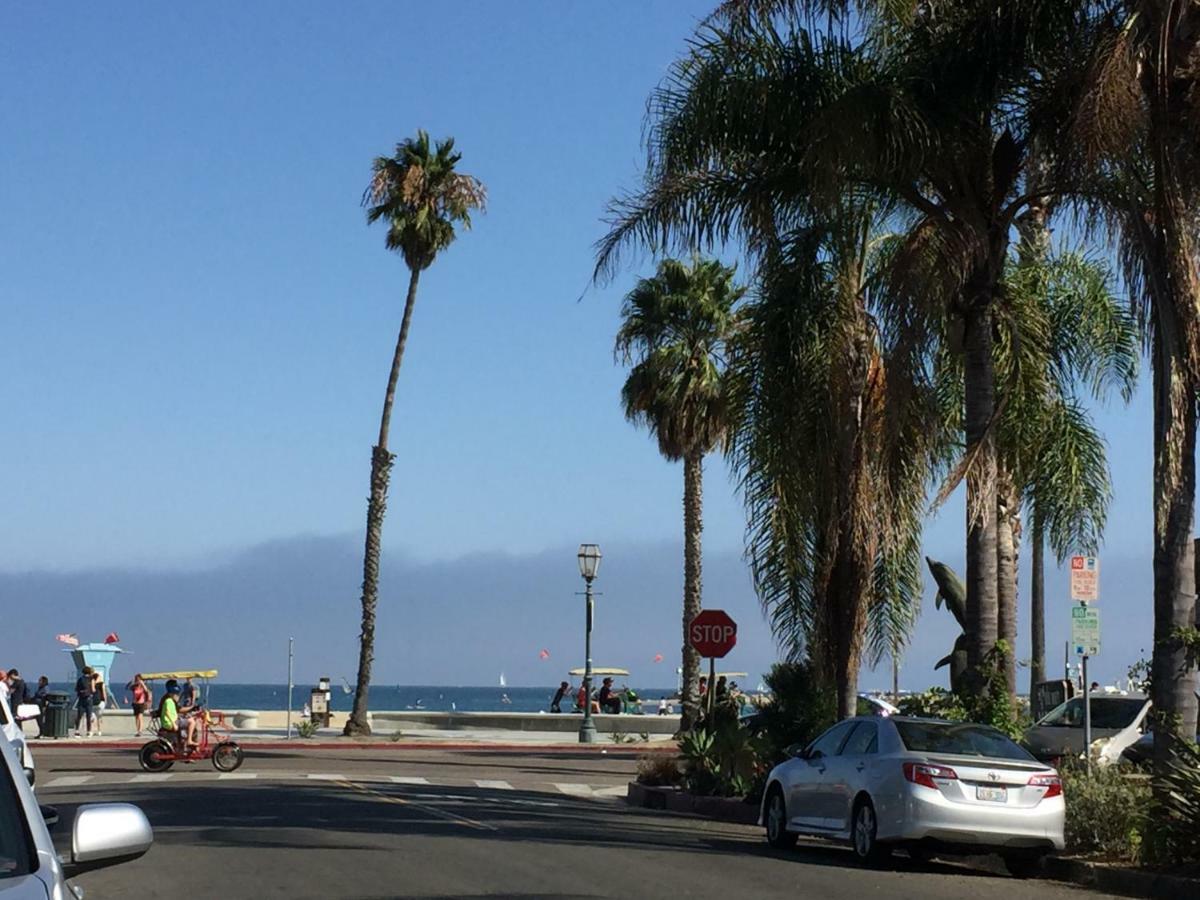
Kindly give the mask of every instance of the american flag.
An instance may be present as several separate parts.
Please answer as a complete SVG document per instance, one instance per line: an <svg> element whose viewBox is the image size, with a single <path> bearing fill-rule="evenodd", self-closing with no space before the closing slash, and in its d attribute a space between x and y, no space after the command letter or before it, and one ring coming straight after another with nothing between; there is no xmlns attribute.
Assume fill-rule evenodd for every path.
<svg viewBox="0 0 1200 900"><path fill-rule="evenodd" d="M77 647L79 644L78 636L74 633L64 633L56 635L56 640L70 646Z"/></svg>

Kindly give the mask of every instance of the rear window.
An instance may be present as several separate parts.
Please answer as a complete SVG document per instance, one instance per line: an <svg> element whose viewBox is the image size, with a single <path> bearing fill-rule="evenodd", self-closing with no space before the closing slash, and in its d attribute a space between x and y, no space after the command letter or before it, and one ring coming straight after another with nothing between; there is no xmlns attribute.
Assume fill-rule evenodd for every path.
<svg viewBox="0 0 1200 900"><path fill-rule="evenodd" d="M1104 697L1091 697L1091 723L1093 728L1121 730L1131 725L1147 701L1142 698ZM1082 698L1076 697L1065 702L1045 716L1038 724L1053 727L1084 728L1084 707Z"/></svg>
<svg viewBox="0 0 1200 900"><path fill-rule="evenodd" d="M989 726L970 723L948 723L903 721L893 720L904 746L911 752L938 753L1028 761L1035 759L1030 754L999 731Z"/></svg>

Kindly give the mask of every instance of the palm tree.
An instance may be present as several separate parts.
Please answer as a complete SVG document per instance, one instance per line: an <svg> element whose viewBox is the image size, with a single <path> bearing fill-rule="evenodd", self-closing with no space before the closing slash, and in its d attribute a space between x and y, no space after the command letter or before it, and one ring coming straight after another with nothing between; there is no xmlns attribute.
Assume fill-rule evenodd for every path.
<svg viewBox="0 0 1200 900"><path fill-rule="evenodd" d="M895 338L900 332L880 323L891 303L888 267L897 239L880 232L873 205L847 204L838 216L785 235L778 250L766 253L759 266L757 297L744 308L744 324L733 344L731 383L736 412L730 453L747 508L747 549L757 591L781 645L794 661L808 657L835 687L839 718L856 713L858 673L865 654L873 666L888 652L894 657L906 642L920 608L921 579L919 545L925 495L935 455L944 438L935 392L924 377L921 354Z"/></svg>
<svg viewBox="0 0 1200 900"><path fill-rule="evenodd" d="M1200 215L1200 152L1194 136L1200 123L1200 96L1196 75L1200 61L1200 7L1194 2L1159 3L1148 0L1114 0L1105 3L1076 1L1089 17L1068 39L1061 40L1057 67L1045 81L1045 119L1064 126L1052 142L1059 171L1082 172L1088 183L1078 196L1089 212L1101 212L1117 246L1122 272L1147 333L1153 374L1154 442L1154 639L1151 683L1156 717L1155 772L1163 772L1173 738L1194 736L1198 710L1194 689L1195 589L1192 539L1195 508L1196 397L1200 384L1200 245L1196 244Z"/></svg>
<svg viewBox="0 0 1200 900"><path fill-rule="evenodd" d="M899 269L915 268L927 279L922 291L907 292L915 303L929 308L913 315L949 323L951 350L961 358L966 445L963 459L939 494L939 502L965 477L968 495L967 546L968 629L971 664L977 667L995 646L998 628L996 398L993 338L1013 220L1044 191L1028 192L1022 178L1030 134L1022 112L1023 80L1042 46L1074 23L1070 6L1035 2L1001 5L981 0L939 5L934 16L920 4L862 4L866 28L856 28L843 10L852 4L817 0L732 0L702 30L651 101L650 162L645 189L615 204L613 226L600 248L599 272L608 271L626 243L701 245L739 231L762 231L759 222L809 205L833 209L847 193L869 194L906 205L907 241L894 263ZM823 34L814 30L813 21L831 23Z"/></svg>
<svg viewBox="0 0 1200 900"><path fill-rule="evenodd" d="M470 212L483 208L487 196L480 180L455 170L462 154L455 152L453 139L439 140L434 148L427 133L419 130L416 137L399 142L392 157L377 157L373 164L373 176L362 198L369 224L383 219L388 226L384 245L402 256L410 274L404 310L388 378L377 443L373 446L363 568L360 654L353 709L344 729L347 736L371 733L366 717L373 652L383 524L393 455L388 448L390 421L398 378L416 300L419 276L456 237L455 226L470 227Z"/></svg>
<svg viewBox="0 0 1200 900"><path fill-rule="evenodd" d="M654 277L642 279L624 299L621 325L616 337L615 354L631 368L622 390L622 405L629 421L649 427L665 459L684 462L684 579L682 645L683 678L681 731L689 730L698 716L699 657L688 642L688 629L702 607L702 554L701 550L703 457L724 441L728 422L728 402L725 383L726 346L735 329L735 306L745 291L734 284L735 270L716 261L696 258L689 264L672 258L661 261Z"/></svg>

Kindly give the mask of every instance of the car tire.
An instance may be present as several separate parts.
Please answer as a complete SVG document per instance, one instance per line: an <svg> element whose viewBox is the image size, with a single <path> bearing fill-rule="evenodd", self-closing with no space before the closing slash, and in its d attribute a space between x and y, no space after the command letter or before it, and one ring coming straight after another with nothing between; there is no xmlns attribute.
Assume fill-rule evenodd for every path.
<svg viewBox="0 0 1200 900"><path fill-rule="evenodd" d="M1008 871L1013 877L1022 879L1034 877L1040 873L1043 856L1039 854L1022 853L1024 854L1004 854L1003 860Z"/></svg>
<svg viewBox="0 0 1200 900"><path fill-rule="evenodd" d="M857 859L862 864L873 867L883 864L891 855L892 847L877 840L877 820L873 805L869 798L864 797L857 802L854 809L851 832L851 844Z"/></svg>
<svg viewBox="0 0 1200 900"><path fill-rule="evenodd" d="M162 772L171 768L174 760L158 758L164 755L170 755L174 753L172 746L166 740L156 739L144 744L139 751L139 763L146 772Z"/></svg>
<svg viewBox="0 0 1200 900"><path fill-rule="evenodd" d="M777 784L772 786L768 793L764 807L764 823L767 841L770 846L779 849L785 849L795 846L797 835L788 831L786 825L788 820L785 802L782 789Z"/></svg>
<svg viewBox="0 0 1200 900"><path fill-rule="evenodd" d="M239 745L231 741L223 741L214 748L212 760L215 769L224 772L233 772L243 763L244 755Z"/></svg>

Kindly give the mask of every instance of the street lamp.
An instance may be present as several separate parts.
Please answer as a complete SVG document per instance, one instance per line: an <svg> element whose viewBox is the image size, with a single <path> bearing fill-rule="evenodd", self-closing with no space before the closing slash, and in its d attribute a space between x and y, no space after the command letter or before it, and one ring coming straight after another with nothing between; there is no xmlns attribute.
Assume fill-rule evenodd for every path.
<svg viewBox="0 0 1200 900"><path fill-rule="evenodd" d="M584 697L584 718L579 731L579 743L594 743L596 739L596 731L591 712L591 687L592 669L591 636L593 621L593 601L592 584L597 574L602 554L597 544L581 544L578 553L579 572L586 582L586 619Z"/></svg>

